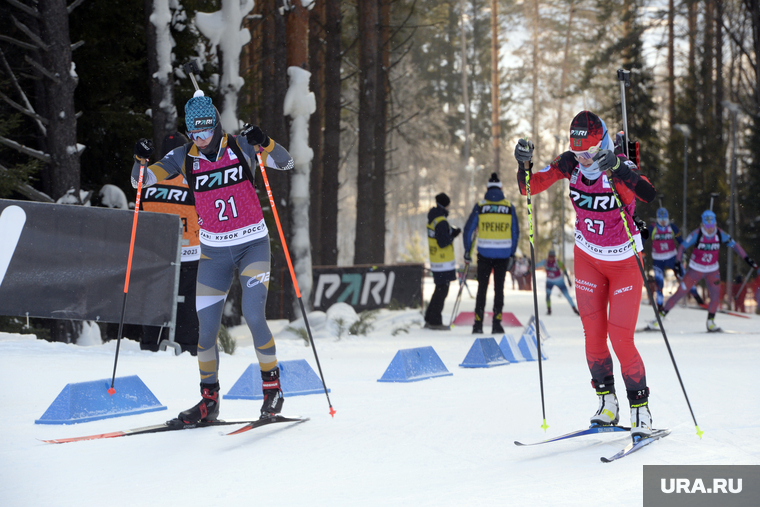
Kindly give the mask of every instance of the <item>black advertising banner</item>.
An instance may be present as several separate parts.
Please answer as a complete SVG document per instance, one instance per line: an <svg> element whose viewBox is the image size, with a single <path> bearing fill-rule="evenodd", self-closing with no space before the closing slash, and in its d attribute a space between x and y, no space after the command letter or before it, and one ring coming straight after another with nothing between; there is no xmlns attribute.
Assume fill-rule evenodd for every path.
<svg viewBox="0 0 760 507"><path fill-rule="evenodd" d="M119 322L121 317L134 211L7 200L0 199L0 315L111 322ZM160 213L139 212L125 317L125 323L159 326L172 322L178 283L181 224L178 216Z"/></svg>
<svg viewBox="0 0 760 507"><path fill-rule="evenodd" d="M335 303L344 302L351 305L357 312L387 307L394 300L406 307L420 307L422 303L422 292L423 264L402 264L400 265L388 265L339 267L333 266L317 266L312 268L313 276L313 295L312 306L314 310L325 311Z"/></svg>

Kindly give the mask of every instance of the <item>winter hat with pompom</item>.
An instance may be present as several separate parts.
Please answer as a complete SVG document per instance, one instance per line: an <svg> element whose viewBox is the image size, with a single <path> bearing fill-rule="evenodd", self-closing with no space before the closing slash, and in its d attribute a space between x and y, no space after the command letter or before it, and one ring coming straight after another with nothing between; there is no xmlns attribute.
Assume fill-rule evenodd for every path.
<svg viewBox="0 0 760 507"><path fill-rule="evenodd" d="M192 98L185 104L185 119L187 131L190 132L194 131L214 129L216 125L216 112L211 98L204 95L202 90L197 90Z"/></svg>
<svg viewBox="0 0 760 507"><path fill-rule="evenodd" d="M497 187L498 188L502 188L502 184L498 177L497 173L494 172L489 179L487 184L487 188Z"/></svg>

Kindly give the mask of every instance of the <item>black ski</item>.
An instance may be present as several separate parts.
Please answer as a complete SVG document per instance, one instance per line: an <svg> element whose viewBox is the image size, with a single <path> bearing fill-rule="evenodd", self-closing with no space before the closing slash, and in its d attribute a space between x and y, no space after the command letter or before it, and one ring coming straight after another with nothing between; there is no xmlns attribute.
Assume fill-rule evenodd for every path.
<svg viewBox="0 0 760 507"><path fill-rule="evenodd" d="M188 424L183 423L177 419L173 419L162 424L155 425L138 428L107 433L90 435L79 437L45 440L41 441L48 443L65 443L88 440L111 438L144 434L155 433L188 429L239 424L250 424L258 422L259 420L242 419L240 420L221 420Z"/></svg>
<svg viewBox="0 0 760 507"><path fill-rule="evenodd" d="M280 415L274 415L269 417L263 417L255 421L251 421L241 428L226 434L229 435L233 435L242 433L261 426L276 423L288 423L286 422L301 423L306 422L310 418L292 417L287 417Z"/></svg>
<svg viewBox="0 0 760 507"><path fill-rule="evenodd" d="M544 444L592 434L616 432L623 432L630 431L630 427L618 426L592 426L585 429L579 430L546 440L532 443L523 443L518 441L514 441L514 444L518 446L530 446Z"/></svg>
<svg viewBox="0 0 760 507"><path fill-rule="evenodd" d="M658 440L670 434L670 429L661 429L659 430L653 430L650 436L641 438L633 437L632 442L628 444L625 448L609 458L603 457L600 458L602 462L607 463L617 460L629 455Z"/></svg>

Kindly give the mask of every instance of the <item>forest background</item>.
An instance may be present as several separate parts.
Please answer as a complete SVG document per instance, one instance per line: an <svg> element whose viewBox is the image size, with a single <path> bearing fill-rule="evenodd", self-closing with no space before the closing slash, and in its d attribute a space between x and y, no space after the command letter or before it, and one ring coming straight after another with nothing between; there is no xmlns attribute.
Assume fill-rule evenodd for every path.
<svg viewBox="0 0 760 507"><path fill-rule="evenodd" d="M535 167L542 167L567 148L569 120L583 108L599 113L613 133L623 128L617 69L631 70L632 82L626 97L629 133L640 144L641 168L658 189L662 200L637 206L638 215L651 224L661 201L675 224L695 229L712 193L720 194L714 205L719 222L755 258L760 257L760 68L760 0L239 0L73 0L5 0L0 3L0 16L6 20L0 35L0 197L88 205L108 204L104 189L113 184L134 200L129 178L134 142L149 136L158 148L167 132L184 131L183 107L194 89L182 66L193 58L201 63L200 86L222 111L226 130L236 134L244 122L254 123L292 152L294 117L284 110L293 67L308 70L316 107L308 118L307 200L293 199L293 175L273 171L269 176L287 238L307 226L309 241L305 254L313 265L386 264L427 261L426 215L439 191L451 195L450 222L461 228L493 171L503 180L505 195L516 204L522 228L527 232L527 205L517 190L513 147L518 137L529 136L536 144ZM556 247L571 257L573 215L565 182L534 198L534 214L537 258ZM213 32L207 25L213 15L238 28ZM519 249L528 252L526 232ZM278 241L273 240L275 255L282 255ZM731 171L736 178L731 200Z"/></svg>

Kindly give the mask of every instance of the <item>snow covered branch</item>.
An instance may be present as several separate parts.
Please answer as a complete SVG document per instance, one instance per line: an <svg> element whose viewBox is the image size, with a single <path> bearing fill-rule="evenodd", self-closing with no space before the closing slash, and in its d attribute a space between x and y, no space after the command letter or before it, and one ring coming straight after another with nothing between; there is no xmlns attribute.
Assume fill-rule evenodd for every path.
<svg viewBox="0 0 760 507"><path fill-rule="evenodd" d="M27 147L4 137L0 135L0 143L5 145L18 151L22 153L33 157L48 163L52 160L49 154Z"/></svg>

